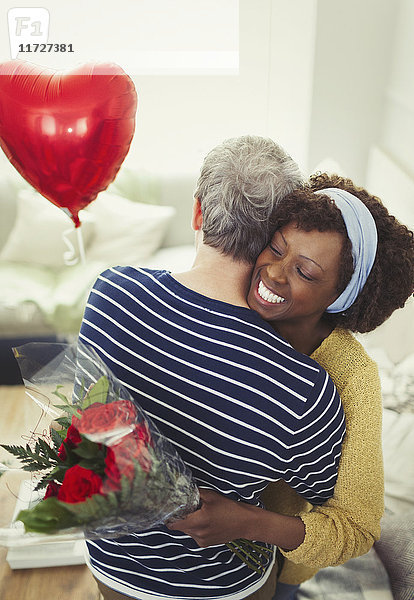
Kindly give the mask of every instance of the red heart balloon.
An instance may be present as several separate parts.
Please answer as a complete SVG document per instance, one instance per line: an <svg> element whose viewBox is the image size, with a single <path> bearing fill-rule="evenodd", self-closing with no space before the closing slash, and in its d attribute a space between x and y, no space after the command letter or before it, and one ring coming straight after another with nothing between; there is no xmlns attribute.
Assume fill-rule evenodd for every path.
<svg viewBox="0 0 414 600"><path fill-rule="evenodd" d="M9 160L24 178L45 197L70 215L77 228L80 224L77 213L86 206L113 181L128 151L134 134L137 97L133 82L120 67L114 64L85 64L69 72L56 72L18 59L0 65L0 144Z"/></svg>

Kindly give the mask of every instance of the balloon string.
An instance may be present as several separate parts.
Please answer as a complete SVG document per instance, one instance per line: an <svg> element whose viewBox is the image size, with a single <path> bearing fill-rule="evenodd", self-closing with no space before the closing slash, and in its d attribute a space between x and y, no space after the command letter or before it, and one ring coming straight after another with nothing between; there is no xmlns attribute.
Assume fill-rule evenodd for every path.
<svg viewBox="0 0 414 600"><path fill-rule="evenodd" d="M84 246L83 237L81 230L81 226L76 228L77 234L78 244L80 257L81 261L81 264L84 265L86 264L85 250Z"/></svg>
<svg viewBox="0 0 414 600"><path fill-rule="evenodd" d="M64 261L66 266L72 266L78 263L80 257L81 264L86 264L85 252L81 227L76 228L79 256L72 242L69 238L69 236L73 235L73 228L63 231L62 236L63 240L68 249L63 255Z"/></svg>

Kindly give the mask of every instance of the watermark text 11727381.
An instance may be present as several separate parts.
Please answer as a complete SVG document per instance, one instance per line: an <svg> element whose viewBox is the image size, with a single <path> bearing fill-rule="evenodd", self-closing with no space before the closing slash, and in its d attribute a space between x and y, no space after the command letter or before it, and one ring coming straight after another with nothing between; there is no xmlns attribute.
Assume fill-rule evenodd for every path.
<svg viewBox="0 0 414 600"><path fill-rule="evenodd" d="M25 44L19 44L18 46L19 52L25 53L48 52L74 52L72 43L67 44L65 43L44 43L40 44L32 43L34 44L29 43Z"/></svg>

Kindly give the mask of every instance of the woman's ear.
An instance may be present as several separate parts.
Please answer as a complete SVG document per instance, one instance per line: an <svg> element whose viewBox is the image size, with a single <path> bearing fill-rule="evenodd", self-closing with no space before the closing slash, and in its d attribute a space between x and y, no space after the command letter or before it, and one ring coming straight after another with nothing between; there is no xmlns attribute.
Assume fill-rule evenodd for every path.
<svg viewBox="0 0 414 600"><path fill-rule="evenodd" d="M191 224L194 231L198 231L202 229L202 219L203 221L202 215L201 206L200 202L198 198L195 198L192 211L192 220Z"/></svg>

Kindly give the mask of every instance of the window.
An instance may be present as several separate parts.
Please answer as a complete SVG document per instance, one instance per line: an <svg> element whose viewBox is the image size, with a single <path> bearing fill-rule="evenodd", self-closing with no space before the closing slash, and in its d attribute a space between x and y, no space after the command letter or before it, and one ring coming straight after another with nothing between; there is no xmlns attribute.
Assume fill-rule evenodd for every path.
<svg viewBox="0 0 414 600"><path fill-rule="evenodd" d="M49 12L49 31L47 40L36 38L36 26L28 20L18 22L19 39L14 42L32 46L39 41L69 47L74 51L20 52L16 58L30 61L56 69L69 68L87 62L116 62L127 72L136 75L176 75L237 74L239 63L239 0L123 0L105 1L99 0L79 0L70 3L47 0L41 4ZM34 9L18 9L30 11Z"/></svg>

